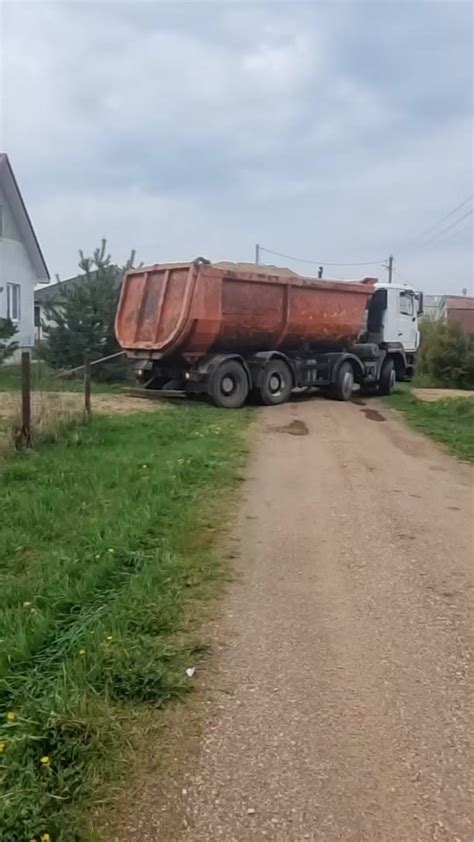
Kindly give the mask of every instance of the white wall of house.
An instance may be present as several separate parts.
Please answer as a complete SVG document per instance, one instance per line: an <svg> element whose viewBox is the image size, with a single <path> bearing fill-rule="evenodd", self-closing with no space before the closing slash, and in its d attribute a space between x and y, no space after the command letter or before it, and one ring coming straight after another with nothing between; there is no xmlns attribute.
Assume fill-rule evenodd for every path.
<svg viewBox="0 0 474 842"><path fill-rule="evenodd" d="M0 317L12 316L12 320L17 324L19 332L16 338L22 348L28 348L33 346L35 339L34 316L34 287L38 280L27 250L21 239L19 232L10 210L6 197L0 191L0 206L1 210L0 235ZM17 289L7 289L10 284L17 285ZM8 311L15 307L14 314Z"/></svg>

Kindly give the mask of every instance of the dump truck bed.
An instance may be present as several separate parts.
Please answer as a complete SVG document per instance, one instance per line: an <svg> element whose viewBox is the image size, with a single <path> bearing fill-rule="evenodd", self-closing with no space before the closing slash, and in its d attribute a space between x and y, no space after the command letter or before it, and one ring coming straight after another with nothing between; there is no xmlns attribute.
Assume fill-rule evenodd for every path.
<svg viewBox="0 0 474 842"><path fill-rule="evenodd" d="M276 270L273 274L271 267L256 267L249 270L227 264L215 265L199 262L178 264L161 264L130 270L123 281L116 318L116 334L121 347L133 356L198 358L212 352L252 352L270 348L288 351L317 345L344 346L354 341L360 331L367 303L373 291L375 279L367 278L357 282L323 281L296 275L288 270Z"/></svg>

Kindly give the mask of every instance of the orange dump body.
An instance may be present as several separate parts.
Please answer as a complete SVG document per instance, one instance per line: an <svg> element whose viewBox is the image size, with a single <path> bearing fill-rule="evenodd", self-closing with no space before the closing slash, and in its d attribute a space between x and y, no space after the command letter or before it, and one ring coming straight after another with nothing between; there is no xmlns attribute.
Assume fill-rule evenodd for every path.
<svg viewBox="0 0 474 842"><path fill-rule="evenodd" d="M244 353L270 349L297 350L305 346L346 346L355 340L362 326L366 306L376 280L367 278L359 282L343 282L308 279L293 274L273 275L262 270L240 271L208 264L165 264L139 268L128 272L123 283L116 318L116 334L121 347L132 356L148 356L154 358L177 356L192 360L213 352L235 352Z"/></svg>

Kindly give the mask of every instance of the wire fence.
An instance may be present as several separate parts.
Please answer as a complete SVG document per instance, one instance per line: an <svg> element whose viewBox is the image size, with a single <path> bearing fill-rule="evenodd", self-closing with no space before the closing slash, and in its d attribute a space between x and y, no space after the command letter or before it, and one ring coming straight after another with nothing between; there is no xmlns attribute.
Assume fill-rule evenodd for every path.
<svg viewBox="0 0 474 842"><path fill-rule="evenodd" d="M29 351L24 351L19 362L0 366L0 457L14 450L28 449L44 439L54 440L65 427L89 419L97 408L99 411L120 409L120 395L132 379L131 365L121 352L96 360L85 359L82 365L67 371L53 371L41 360L35 358Z"/></svg>

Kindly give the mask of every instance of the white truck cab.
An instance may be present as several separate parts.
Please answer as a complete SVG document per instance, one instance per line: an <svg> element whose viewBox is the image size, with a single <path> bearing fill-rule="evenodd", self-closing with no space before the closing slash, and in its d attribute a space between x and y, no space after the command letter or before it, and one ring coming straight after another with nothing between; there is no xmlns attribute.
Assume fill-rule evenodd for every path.
<svg viewBox="0 0 474 842"><path fill-rule="evenodd" d="M423 296L407 284L376 283L374 292L369 302L364 326L357 347L358 353L363 353L366 360L367 378L369 391L373 382L377 382L380 393L388 393L393 387L395 380L410 380L414 375L416 356L420 341L419 324L419 317L423 311ZM369 349L374 350L374 360L370 360L371 353Z"/></svg>
<svg viewBox="0 0 474 842"><path fill-rule="evenodd" d="M376 283L375 290L386 290L386 305L382 323L382 334L381 341L391 345L398 343L402 345L405 353L414 354L418 349L420 341L420 336L418 320L422 310L423 297L421 293L417 292L407 284Z"/></svg>

